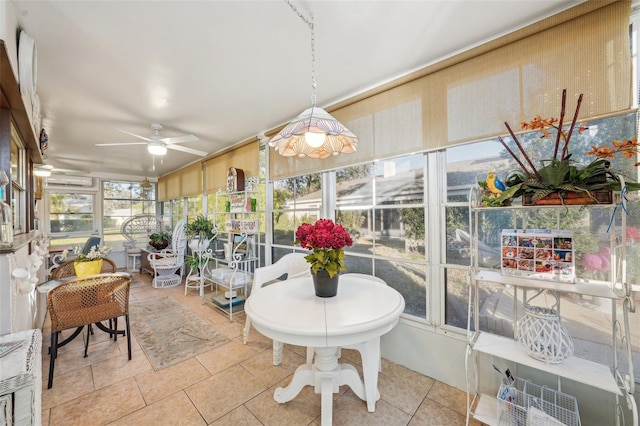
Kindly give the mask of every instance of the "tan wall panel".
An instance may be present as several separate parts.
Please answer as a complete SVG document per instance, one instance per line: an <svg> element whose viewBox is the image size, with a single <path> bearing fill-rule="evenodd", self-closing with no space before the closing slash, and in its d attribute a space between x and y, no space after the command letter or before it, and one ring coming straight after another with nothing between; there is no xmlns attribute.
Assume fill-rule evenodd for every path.
<svg viewBox="0 0 640 426"><path fill-rule="evenodd" d="M243 170L245 178L252 176L259 176L259 142L255 141L205 161L205 184L207 193L214 193L220 188L226 188L226 176L230 167Z"/></svg>
<svg viewBox="0 0 640 426"><path fill-rule="evenodd" d="M628 110L631 105L631 61L628 34L630 0L615 2L589 2L444 61L445 65L431 65L425 75L410 81L403 79L398 85L335 110L327 110L359 137L357 152L321 160L279 156L273 150L270 156L270 177L276 179L321 171L414 152L430 150L474 140L480 140L507 134L504 123L508 122L517 133L520 129L520 122L530 120L538 114L544 117L558 117L562 90L567 88L567 115L564 122L571 120L579 94L584 93L579 119L584 119Z"/></svg>

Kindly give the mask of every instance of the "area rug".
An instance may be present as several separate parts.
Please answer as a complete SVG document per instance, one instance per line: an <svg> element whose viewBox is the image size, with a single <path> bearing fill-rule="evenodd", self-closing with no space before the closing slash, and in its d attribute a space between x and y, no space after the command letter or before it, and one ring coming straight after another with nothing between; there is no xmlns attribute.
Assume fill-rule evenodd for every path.
<svg viewBox="0 0 640 426"><path fill-rule="evenodd" d="M161 297L137 301L130 303L130 310L132 334L141 346L155 370L162 369L229 342L229 339L219 333L208 323L198 317L171 297Z"/></svg>
<svg viewBox="0 0 640 426"><path fill-rule="evenodd" d="M145 287L143 286L151 285L142 279L141 279L139 274L135 273L131 273L131 281L130 288Z"/></svg>

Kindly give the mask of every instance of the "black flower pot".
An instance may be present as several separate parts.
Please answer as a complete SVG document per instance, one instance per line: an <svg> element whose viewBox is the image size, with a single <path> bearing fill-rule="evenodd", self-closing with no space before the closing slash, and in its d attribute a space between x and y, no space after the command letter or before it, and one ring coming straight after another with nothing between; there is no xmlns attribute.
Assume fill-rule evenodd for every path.
<svg viewBox="0 0 640 426"><path fill-rule="evenodd" d="M317 274L312 274L315 292L317 297L332 297L336 296L338 287L339 275L340 274L336 274L333 278L330 278L329 273L323 269L319 269Z"/></svg>

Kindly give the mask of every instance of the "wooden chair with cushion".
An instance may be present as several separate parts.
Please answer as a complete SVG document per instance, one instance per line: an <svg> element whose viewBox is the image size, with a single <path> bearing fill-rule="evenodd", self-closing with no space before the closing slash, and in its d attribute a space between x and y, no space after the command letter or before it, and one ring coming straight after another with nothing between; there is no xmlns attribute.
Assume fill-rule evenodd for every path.
<svg viewBox="0 0 640 426"><path fill-rule="evenodd" d="M51 323L50 366L48 382L48 389L52 387L55 363L57 356L58 349L71 341L81 332L84 327L94 325L113 336L116 342L118 333L127 335L128 360L131 360L131 347L129 313L129 294L131 277L124 274L101 274L76 279L63 283L48 292L47 302ZM70 336L61 342L57 342L61 331L76 328ZM125 316L125 331L117 331L117 318ZM113 320L114 325L113 329L105 327L100 321ZM85 357L87 356L90 333L87 329L85 345Z"/></svg>
<svg viewBox="0 0 640 426"><path fill-rule="evenodd" d="M71 259L63 263L51 272L51 279L54 280L67 277L71 277L76 275L73 264L75 260ZM117 272L117 267L116 263L112 260L107 258L103 258L101 273L113 273Z"/></svg>

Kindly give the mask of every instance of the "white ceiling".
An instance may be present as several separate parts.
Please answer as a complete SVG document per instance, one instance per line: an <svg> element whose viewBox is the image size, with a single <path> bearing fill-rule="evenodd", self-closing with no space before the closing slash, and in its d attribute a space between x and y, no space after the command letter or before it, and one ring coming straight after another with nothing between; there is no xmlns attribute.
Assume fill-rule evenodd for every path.
<svg viewBox="0 0 640 426"><path fill-rule="evenodd" d="M154 165L145 145L95 147L96 143L141 142L117 129L151 137L151 122L163 123L163 138L191 134L201 139L183 146L213 153L289 121L311 104L311 63L310 30L283 0L243 1L54 1L12 0L19 26L36 41L38 57L37 92L40 98L42 123L50 138L45 163L86 175L131 178L160 176L199 159L196 155L170 150L161 162L157 156ZM580 2L563 0L441 1L305 1L292 1L302 14L315 16L317 104L325 107L480 43L523 26Z"/></svg>

